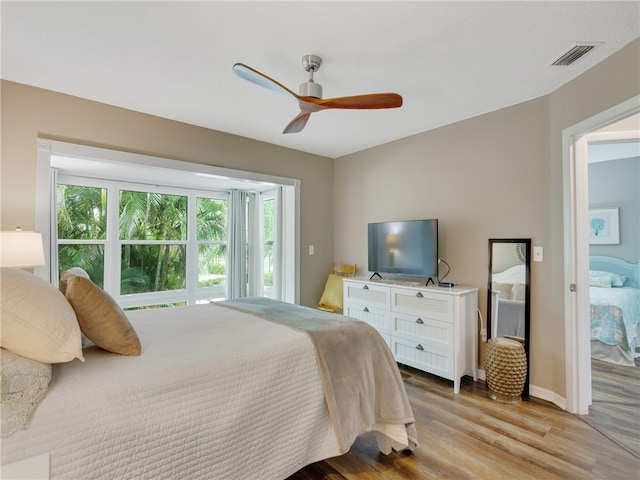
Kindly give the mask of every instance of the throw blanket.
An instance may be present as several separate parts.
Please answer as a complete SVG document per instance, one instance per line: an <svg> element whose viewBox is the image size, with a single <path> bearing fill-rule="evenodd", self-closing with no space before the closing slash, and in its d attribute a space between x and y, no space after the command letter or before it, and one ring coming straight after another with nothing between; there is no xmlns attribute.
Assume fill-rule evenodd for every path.
<svg viewBox="0 0 640 480"><path fill-rule="evenodd" d="M619 345L627 351L633 352L636 338L636 327L640 320L640 289L622 287L612 288L590 287L591 339L600 341L610 345Z"/></svg>
<svg viewBox="0 0 640 480"><path fill-rule="evenodd" d="M50 364L46 364L17 355L3 348L0 348L0 398L1 425L0 432L1 438L7 438L20 429L26 428L33 413L45 395L52 376L52 368Z"/></svg>
<svg viewBox="0 0 640 480"><path fill-rule="evenodd" d="M365 322L297 305L285 303L262 297L223 301L215 304L255 314L268 320L284 324L295 329L305 331L310 337L314 345L329 414L335 429L342 453L346 453L359 435L374 430L376 424L403 424L407 431L410 450L417 446L417 435L413 413L395 360L383 339L376 330Z"/></svg>
<svg viewBox="0 0 640 480"><path fill-rule="evenodd" d="M524 301L499 299L498 308L498 321L497 336L499 337L512 336L523 338L525 337Z"/></svg>

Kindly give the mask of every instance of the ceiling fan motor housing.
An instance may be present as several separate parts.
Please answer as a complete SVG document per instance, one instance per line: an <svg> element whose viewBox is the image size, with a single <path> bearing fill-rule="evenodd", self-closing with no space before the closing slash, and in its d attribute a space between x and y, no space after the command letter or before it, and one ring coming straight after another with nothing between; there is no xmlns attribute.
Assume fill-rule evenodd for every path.
<svg viewBox="0 0 640 480"><path fill-rule="evenodd" d="M311 97L321 99L322 97L322 86L314 82L313 75L320 67L322 63L321 57L314 55L304 55L302 58L302 63L306 72L308 72L310 76L308 81L300 85L299 90L300 96Z"/></svg>
<svg viewBox="0 0 640 480"><path fill-rule="evenodd" d="M312 97L320 99L322 98L322 85L318 84L311 80L301 84L299 88L299 92L300 96L308 97Z"/></svg>

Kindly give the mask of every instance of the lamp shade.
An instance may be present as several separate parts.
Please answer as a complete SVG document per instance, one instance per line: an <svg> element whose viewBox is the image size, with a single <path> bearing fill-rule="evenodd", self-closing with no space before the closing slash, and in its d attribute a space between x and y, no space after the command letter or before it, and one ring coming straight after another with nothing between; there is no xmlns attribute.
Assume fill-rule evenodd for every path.
<svg viewBox="0 0 640 480"><path fill-rule="evenodd" d="M31 267L45 264L44 250L42 236L39 232L17 230L15 231L4 231L0 232L0 267Z"/></svg>

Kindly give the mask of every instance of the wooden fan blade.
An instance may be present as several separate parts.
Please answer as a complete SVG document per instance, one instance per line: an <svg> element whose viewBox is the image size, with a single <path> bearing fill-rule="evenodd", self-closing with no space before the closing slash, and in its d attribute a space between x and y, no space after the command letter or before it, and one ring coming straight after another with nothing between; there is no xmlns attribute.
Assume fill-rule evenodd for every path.
<svg viewBox="0 0 640 480"><path fill-rule="evenodd" d="M285 128L283 131L283 134L292 133L297 133L303 130L307 123L310 117L311 112L307 111L301 111Z"/></svg>
<svg viewBox="0 0 640 480"><path fill-rule="evenodd" d="M327 108L354 109L375 109L396 108L402 106L403 100L399 94L393 93L378 93L376 94L370 94L324 99L314 99L310 97L303 97L302 100L316 104L320 109Z"/></svg>
<svg viewBox="0 0 640 480"><path fill-rule="evenodd" d="M301 98L286 87L275 80L252 68L241 63L237 63L233 65L233 70L238 76L255 84L276 92L297 99Z"/></svg>

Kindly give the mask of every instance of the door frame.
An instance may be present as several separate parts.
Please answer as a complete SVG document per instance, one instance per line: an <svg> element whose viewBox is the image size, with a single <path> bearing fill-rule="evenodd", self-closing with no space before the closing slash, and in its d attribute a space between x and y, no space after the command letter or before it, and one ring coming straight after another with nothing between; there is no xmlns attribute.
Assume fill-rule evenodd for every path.
<svg viewBox="0 0 640 480"><path fill-rule="evenodd" d="M587 145L590 139L595 139L594 132L608 125L640 112L640 94L630 99L567 128L562 131L563 196L564 240L564 274L565 338L566 400L566 408L570 413L588 414L591 398L590 330L588 325L577 321L589 313L588 271L589 267L588 218L588 170Z"/></svg>

